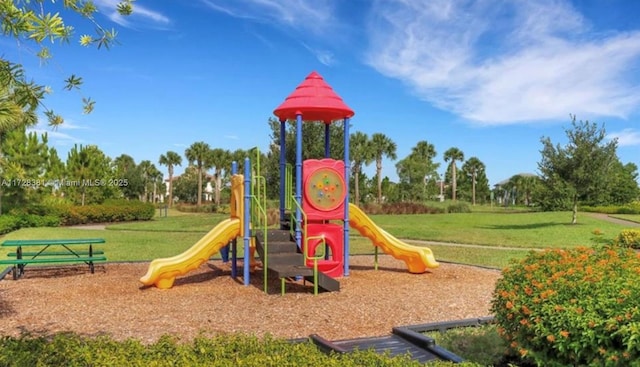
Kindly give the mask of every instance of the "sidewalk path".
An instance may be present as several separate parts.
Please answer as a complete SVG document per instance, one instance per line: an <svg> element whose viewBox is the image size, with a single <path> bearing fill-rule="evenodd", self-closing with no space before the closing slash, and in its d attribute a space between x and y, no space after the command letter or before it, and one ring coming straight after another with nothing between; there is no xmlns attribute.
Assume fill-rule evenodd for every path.
<svg viewBox="0 0 640 367"><path fill-rule="evenodd" d="M620 218L616 218L607 214L601 213L584 213L592 217L602 220L622 225L629 227L637 228L640 227L640 223L622 219Z"/></svg>

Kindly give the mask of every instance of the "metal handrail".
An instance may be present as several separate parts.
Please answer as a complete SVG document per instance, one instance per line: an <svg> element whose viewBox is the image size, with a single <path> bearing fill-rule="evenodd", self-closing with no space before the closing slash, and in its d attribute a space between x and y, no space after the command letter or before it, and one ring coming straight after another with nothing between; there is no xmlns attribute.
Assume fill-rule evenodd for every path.
<svg viewBox="0 0 640 367"><path fill-rule="evenodd" d="M306 232L307 224L307 215L303 210L299 202L291 195L290 199L297 209L299 209L302 217L302 223L297 223L295 224L301 226L302 242L302 248L304 263L303 263L306 267L308 259L313 261L314 296L318 294L318 260L324 259L325 253L326 241L324 236L307 236ZM309 240L319 239L322 241L315 245L315 249L321 244L323 244L322 251L314 255L316 256L309 256ZM291 226L290 231L293 236L293 226Z"/></svg>

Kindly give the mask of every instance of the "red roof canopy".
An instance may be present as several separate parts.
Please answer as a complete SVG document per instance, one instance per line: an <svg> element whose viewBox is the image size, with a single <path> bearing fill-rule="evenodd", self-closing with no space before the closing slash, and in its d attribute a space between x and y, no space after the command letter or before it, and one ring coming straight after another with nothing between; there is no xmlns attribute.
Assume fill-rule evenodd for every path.
<svg viewBox="0 0 640 367"><path fill-rule="evenodd" d="M343 101L341 97L330 87L316 71L310 73L300 85L287 97L283 103L274 110L274 114L281 120L296 119L296 115L301 114L304 121L319 121L330 122L352 117L354 113Z"/></svg>

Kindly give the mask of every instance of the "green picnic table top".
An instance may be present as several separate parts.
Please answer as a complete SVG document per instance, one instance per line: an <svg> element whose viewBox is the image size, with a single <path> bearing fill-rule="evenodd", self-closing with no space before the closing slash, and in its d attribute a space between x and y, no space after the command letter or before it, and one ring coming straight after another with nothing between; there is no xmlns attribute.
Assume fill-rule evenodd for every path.
<svg viewBox="0 0 640 367"><path fill-rule="evenodd" d="M21 240L7 240L2 242L1 246L11 247L32 246L59 245L75 245L98 244L107 242L102 238L78 238L76 239L43 239Z"/></svg>

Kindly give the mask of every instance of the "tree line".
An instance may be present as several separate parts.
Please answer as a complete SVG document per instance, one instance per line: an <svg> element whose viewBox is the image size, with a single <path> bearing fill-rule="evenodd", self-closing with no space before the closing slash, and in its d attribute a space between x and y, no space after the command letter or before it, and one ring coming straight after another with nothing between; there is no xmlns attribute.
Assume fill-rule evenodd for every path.
<svg viewBox="0 0 640 367"><path fill-rule="evenodd" d="M477 156L467 158L458 147L450 147L441 156L447 165L444 175L439 174L440 163L435 161L438 154L434 145L425 140L418 141L406 157L397 160L397 144L383 133L366 134L357 130L350 135L350 164L351 170L350 193L353 202L360 204L371 202L422 202L447 199L486 204L537 206L545 210L577 210L578 203L589 205L620 205L637 200L639 195L637 166L633 163L623 164L616 155L617 141L605 141L606 131L589 122L576 122L574 117L571 129L565 130L570 142L564 147L553 145L549 138L542 138L541 160L538 165L539 174L515 175L491 190L486 175L486 166ZM161 154L156 163L147 160L137 161L125 153L112 159L94 145L74 145L63 162L54 147L48 147L48 136L26 131L26 127L11 129L0 137L0 208L17 208L50 201L64 201L79 205L98 203L111 199L139 200L145 202L164 202L169 205L178 202L200 205L205 201L219 205L228 200L231 163L236 160L241 173L244 159L260 157L260 174L266 178L268 199L279 199L280 173L280 122L271 118L268 122L271 129L269 151L259 152L256 148L231 150L215 148L203 141L193 143L181 154L172 150ZM322 158L325 154L325 124L303 123L303 159ZM344 158L343 125L336 122L330 126L330 157L336 159ZM295 165L295 121L287 124L285 139L285 156L288 164ZM383 158L395 160L398 183L382 176ZM374 177L367 177L363 169L371 164L375 169ZM186 166L182 175L176 176L174 170L185 162ZM167 180L155 164L168 168ZM213 193L204 193L208 184Z"/></svg>

